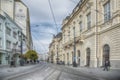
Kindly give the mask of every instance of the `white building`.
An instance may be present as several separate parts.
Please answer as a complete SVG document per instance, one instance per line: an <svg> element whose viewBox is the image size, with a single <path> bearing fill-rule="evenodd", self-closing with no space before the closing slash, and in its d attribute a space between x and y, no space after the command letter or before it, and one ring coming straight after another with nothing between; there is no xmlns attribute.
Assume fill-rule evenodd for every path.
<svg viewBox="0 0 120 80"><path fill-rule="evenodd" d="M14 58L17 64L19 61L19 54L21 53L20 51L20 47L18 47L22 44L20 44L21 42L20 38L21 40L21 38L19 34L20 32L21 34L22 29L10 18L7 14L3 12L4 13L0 14L0 64L6 65L9 64L9 63L12 57L13 58Z"/></svg>

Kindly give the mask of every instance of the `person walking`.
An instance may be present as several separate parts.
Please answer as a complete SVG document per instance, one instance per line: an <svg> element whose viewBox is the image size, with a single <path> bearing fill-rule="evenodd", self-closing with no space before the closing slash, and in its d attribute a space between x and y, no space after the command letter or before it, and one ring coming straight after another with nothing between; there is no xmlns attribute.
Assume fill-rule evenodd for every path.
<svg viewBox="0 0 120 80"><path fill-rule="evenodd" d="M104 64L104 69L102 70L106 71L104 70L108 71L110 68L110 61L108 60L106 60Z"/></svg>
<svg viewBox="0 0 120 80"><path fill-rule="evenodd" d="M11 58L10 65L10 67L14 67L14 63L13 58Z"/></svg>

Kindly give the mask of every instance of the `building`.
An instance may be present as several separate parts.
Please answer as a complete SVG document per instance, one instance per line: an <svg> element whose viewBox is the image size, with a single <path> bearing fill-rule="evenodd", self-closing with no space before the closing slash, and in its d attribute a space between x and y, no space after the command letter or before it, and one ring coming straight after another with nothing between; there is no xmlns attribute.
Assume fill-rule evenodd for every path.
<svg viewBox="0 0 120 80"><path fill-rule="evenodd" d="M0 33L0 63L5 65L8 64L12 57L13 58L14 57L17 64L19 57L18 59L18 57L17 53L20 54L24 53L28 50L32 49L32 41L30 29L30 24L29 11L27 6L20 0L0 0L0 21L1 19L0 28L1 28ZM11 35L7 35L8 32Z"/></svg>
<svg viewBox="0 0 120 80"><path fill-rule="evenodd" d="M0 10L8 14L11 18L12 19L22 28L22 32L26 37L26 43L27 47L26 50L28 50L32 49L32 41L30 28L30 24L29 11L28 7L20 0L0 0L0 6L1 4L0 9Z"/></svg>
<svg viewBox="0 0 120 80"><path fill-rule="evenodd" d="M64 49L62 51L63 53L61 54L65 55L65 64L69 64L73 65L73 62L77 62L75 63L79 66L94 67L102 67L105 61L110 61L111 65L111 68L120 68L120 27L120 11L119 13L120 7L120 1L118 0L80 0L76 7L73 9L72 13L63 20L62 31L62 44Z"/></svg>
<svg viewBox="0 0 120 80"><path fill-rule="evenodd" d="M59 33L55 36L54 36L52 41L49 47L49 54L48 52L49 56L49 62L57 64L60 60L61 53L60 55L60 53L62 45L61 47L59 43L60 42L61 42L62 37L62 33Z"/></svg>
<svg viewBox="0 0 120 80"><path fill-rule="evenodd" d="M0 0L0 10L6 12L11 18L12 19L14 20L15 16L14 17L15 11L14 7L15 8L14 2L15 4L15 0ZM7 7L6 8L6 6L7 6Z"/></svg>
<svg viewBox="0 0 120 80"><path fill-rule="evenodd" d="M27 42L26 40L27 49L25 50L29 50L32 49L32 41L30 27L30 23L29 10L27 6L20 0L16 0L15 3L15 22L20 26L21 26L23 34L26 36L26 37Z"/></svg>
<svg viewBox="0 0 120 80"><path fill-rule="evenodd" d="M22 29L10 18L12 17L9 17L6 13L2 12L4 13L0 14L0 64L5 65L9 64L11 59L13 59L11 58L15 59L17 65L19 62L19 55L21 54L20 49L20 47L18 47L22 44L20 44L21 42L20 38L21 40L21 35L17 34L22 32Z"/></svg>

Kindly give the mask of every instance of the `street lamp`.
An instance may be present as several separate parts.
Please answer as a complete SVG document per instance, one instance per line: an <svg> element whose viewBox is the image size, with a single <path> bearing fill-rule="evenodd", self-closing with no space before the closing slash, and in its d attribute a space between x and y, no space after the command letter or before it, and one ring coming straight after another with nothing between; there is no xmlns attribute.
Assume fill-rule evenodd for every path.
<svg viewBox="0 0 120 80"><path fill-rule="evenodd" d="M21 56L20 65L23 66L24 65L23 56L22 58L23 50L23 37L24 33L23 35L22 31L18 31L18 34L21 39L20 40L20 50L21 54L20 58Z"/></svg>

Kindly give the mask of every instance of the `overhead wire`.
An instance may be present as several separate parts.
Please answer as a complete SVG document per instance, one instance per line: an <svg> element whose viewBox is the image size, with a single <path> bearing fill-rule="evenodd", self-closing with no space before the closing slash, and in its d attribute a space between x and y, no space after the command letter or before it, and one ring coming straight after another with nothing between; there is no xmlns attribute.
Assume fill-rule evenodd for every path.
<svg viewBox="0 0 120 80"><path fill-rule="evenodd" d="M55 26L58 34L58 30L57 23L55 17L53 10L51 3L51 1L49 0L48 1L51 12L55 25Z"/></svg>
<svg viewBox="0 0 120 80"><path fill-rule="evenodd" d="M35 34L33 34L33 35L39 43L37 44L41 44L42 48L46 51L47 51L47 48L43 47L46 46L44 44L40 42L38 37L39 35L38 36Z"/></svg>

